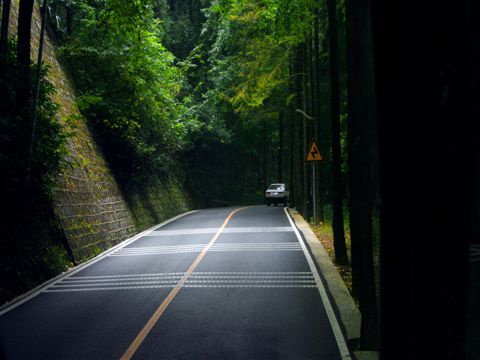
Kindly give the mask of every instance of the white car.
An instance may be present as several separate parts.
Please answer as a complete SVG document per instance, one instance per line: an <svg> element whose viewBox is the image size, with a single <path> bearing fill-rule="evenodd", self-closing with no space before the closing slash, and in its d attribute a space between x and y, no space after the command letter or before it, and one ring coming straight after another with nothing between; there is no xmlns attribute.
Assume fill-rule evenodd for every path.
<svg viewBox="0 0 480 360"><path fill-rule="evenodd" d="M287 187L286 184L282 183L274 183L269 186L265 193L265 201L268 207L270 204L274 204L276 207L279 203L283 203L284 206L286 206L288 201L289 196L289 192Z"/></svg>

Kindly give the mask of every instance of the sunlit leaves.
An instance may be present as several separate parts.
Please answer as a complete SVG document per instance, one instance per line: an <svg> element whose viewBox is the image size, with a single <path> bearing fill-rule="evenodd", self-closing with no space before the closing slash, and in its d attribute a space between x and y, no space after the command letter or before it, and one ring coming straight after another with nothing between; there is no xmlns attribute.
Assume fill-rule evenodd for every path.
<svg viewBox="0 0 480 360"><path fill-rule="evenodd" d="M210 60L213 67L211 73L222 90L217 93L218 97L230 103L236 111L241 113L262 106L277 88L286 85L290 55L295 46L302 42L311 30L314 11L318 5L317 1L307 0L216 0L209 9L210 19L216 14L216 37L210 52ZM221 76L227 72L230 76Z"/></svg>
<svg viewBox="0 0 480 360"><path fill-rule="evenodd" d="M160 19L156 18L149 0L102 0L94 3L82 0L79 10L82 16L77 19L75 31L64 48L63 52L71 63L80 92L79 105L83 112L97 128L103 140L111 147L114 158L123 159L129 167L145 166L166 170L180 149L188 148L189 140L189 133L198 127L193 113L189 112L181 97L181 92L184 85L184 67L175 64L176 60L172 53L166 50L161 41L163 32Z"/></svg>

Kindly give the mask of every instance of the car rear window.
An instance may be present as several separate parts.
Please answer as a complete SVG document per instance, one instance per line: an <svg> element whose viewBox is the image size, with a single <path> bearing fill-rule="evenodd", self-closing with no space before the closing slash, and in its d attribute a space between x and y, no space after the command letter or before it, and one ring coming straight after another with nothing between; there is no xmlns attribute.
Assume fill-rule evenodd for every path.
<svg viewBox="0 0 480 360"><path fill-rule="evenodd" d="M283 185L277 184L273 184L275 185L270 185L269 189L267 190L278 190L283 189Z"/></svg>

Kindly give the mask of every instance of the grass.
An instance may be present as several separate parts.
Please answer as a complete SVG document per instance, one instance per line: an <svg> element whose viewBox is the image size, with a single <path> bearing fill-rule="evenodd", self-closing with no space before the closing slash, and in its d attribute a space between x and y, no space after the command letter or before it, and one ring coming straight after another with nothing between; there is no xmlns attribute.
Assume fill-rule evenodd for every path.
<svg viewBox="0 0 480 360"><path fill-rule="evenodd" d="M350 261L351 259L351 243L349 222L348 213L348 208L344 206L344 225L348 259L349 259L349 263L346 265L341 265L336 262L335 257L335 253L333 241L333 230L331 222L332 215L332 211L331 207L327 205L324 210L324 221L314 226L312 221L309 221L309 225L327 252L340 275L357 307L359 307L358 299L353 295L352 288L352 270ZM380 294L379 273L380 268L379 253L379 226L378 219L374 218L372 219L373 243L373 257L374 265L377 306Z"/></svg>
<svg viewBox="0 0 480 360"><path fill-rule="evenodd" d="M315 226L309 221L309 225L327 252L345 284L350 294L358 307L358 300L353 296L352 289L352 271L351 267L350 262L346 265L341 265L336 262L335 258L335 254L333 242L333 231L331 223L327 220L325 222L321 222ZM349 229L345 229L345 233L347 249L347 254L350 261L350 257L351 259L350 250L350 234Z"/></svg>

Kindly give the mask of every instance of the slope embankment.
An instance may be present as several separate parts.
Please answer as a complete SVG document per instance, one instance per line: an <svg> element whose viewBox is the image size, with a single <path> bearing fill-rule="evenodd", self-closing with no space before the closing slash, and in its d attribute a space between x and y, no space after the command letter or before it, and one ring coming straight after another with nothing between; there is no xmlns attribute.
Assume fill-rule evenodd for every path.
<svg viewBox="0 0 480 360"><path fill-rule="evenodd" d="M52 201L56 225L61 228L65 238L63 242L66 251L75 263L79 263L120 242L133 234L165 219L192 208L193 202L185 188L185 179L179 176L163 178L153 176L148 184L131 188L121 187L111 170L86 120L81 114L76 105L74 86L75 80L69 77L67 69L61 63L56 55L54 43L50 37L46 36L44 55L44 62L50 66L48 78L56 90L52 100L59 105L57 120L72 131L74 135L69 139L67 160L68 164L58 176L53 192ZM37 1L32 26L32 59L36 60L38 52L41 22ZM12 0L10 20L10 36L15 36L18 22L18 0Z"/></svg>

